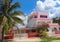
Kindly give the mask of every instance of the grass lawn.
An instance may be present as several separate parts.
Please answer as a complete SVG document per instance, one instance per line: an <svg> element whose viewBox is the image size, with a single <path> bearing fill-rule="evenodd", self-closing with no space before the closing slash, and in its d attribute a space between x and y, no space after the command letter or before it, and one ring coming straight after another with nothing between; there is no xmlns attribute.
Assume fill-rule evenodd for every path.
<svg viewBox="0 0 60 42"><path fill-rule="evenodd" d="M43 39L39 42L51 42L53 40L60 40L60 36L59 38L40 38Z"/></svg>

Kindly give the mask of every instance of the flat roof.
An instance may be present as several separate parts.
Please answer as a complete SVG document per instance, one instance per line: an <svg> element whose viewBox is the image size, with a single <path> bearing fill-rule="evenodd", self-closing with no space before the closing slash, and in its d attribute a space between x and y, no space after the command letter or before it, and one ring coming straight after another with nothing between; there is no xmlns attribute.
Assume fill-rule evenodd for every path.
<svg viewBox="0 0 60 42"><path fill-rule="evenodd" d="M49 26L59 26L59 24L57 23L53 23L49 24Z"/></svg>

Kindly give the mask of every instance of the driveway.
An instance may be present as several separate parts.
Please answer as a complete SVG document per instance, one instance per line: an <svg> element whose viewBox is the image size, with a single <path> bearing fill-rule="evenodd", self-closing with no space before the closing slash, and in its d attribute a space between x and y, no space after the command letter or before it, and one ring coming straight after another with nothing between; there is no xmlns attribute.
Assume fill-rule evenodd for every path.
<svg viewBox="0 0 60 42"><path fill-rule="evenodd" d="M8 42L40 42L41 41L40 38L15 38L12 40L8 40ZM7 42L6 40L5 42Z"/></svg>
<svg viewBox="0 0 60 42"><path fill-rule="evenodd" d="M50 41L53 42L60 42L60 40L52 40L54 41Z"/></svg>

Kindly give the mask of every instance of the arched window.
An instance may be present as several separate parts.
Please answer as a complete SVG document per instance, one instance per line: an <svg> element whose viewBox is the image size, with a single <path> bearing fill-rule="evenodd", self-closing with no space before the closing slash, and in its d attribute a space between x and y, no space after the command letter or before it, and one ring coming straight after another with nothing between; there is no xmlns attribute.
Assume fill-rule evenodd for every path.
<svg viewBox="0 0 60 42"><path fill-rule="evenodd" d="M54 26L54 31L57 30L56 26L55 28Z"/></svg>
<svg viewBox="0 0 60 42"><path fill-rule="evenodd" d="M34 18L37 18L37 16L34 16Z"/></svg>

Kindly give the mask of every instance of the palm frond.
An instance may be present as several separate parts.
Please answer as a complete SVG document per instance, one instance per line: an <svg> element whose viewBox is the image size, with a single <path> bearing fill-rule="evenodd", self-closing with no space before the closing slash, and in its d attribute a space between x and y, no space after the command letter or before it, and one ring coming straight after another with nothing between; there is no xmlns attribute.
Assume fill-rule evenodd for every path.
<svg viewBox="0 0 60 42"><path fill-rule="evenodd" d="M9 28L12 28L13 27L15 23L9 20L7 21L8 23Z"/></svg>
<svg viewBox="0 0 60 42"><path fill-rule="evenodd" d="M16 15L17 17L17 15L20 16L24 16L25 17L24 13L20 11L15 11L10 14L12 16Z"/></svg>
<svg viewBox="0 0 60 42"><path fill-rule="evenodd" d="M10 0L9 3L10 4L11 4L13 0Z"/></svg>
<svg viewBox="0 0 60 42"><path fill-rule="evenodd" d="M8 4L12 2L14 0L3 0L3 4Z"/></svg>
<svg viewBox="0 0 60 42"><path fill-rule="evenodd" d="M19 23L23 25L24 25L23 20L17 17L12 17L15 23Z"/></svg>
<svg viewBox="0 0 60 42"><path fill-rule="evenodd" d="M17 8L21 7L19 3L17 1L15 4L11 5L8 11L9 12Z"/></svg>

